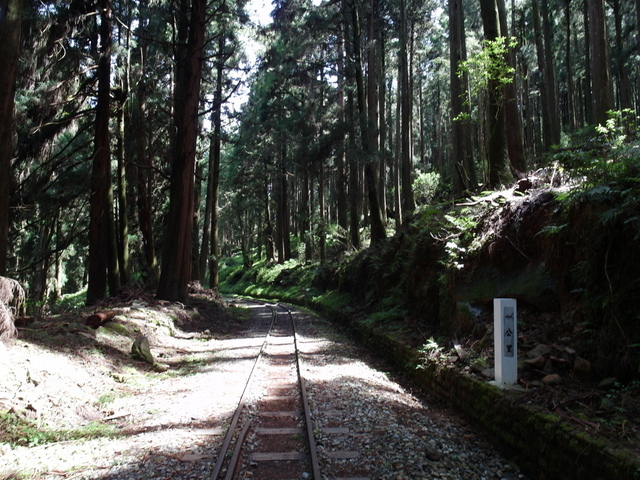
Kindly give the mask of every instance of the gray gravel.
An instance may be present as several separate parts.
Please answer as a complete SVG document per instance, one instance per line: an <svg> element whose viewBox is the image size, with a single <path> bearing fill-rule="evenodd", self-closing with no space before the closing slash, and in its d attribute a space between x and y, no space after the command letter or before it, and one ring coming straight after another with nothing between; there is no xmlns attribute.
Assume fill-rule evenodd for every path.
<svg viewBox="0 0 640 480"><path fill-rule="evenodd" d="M320 431L318 439L323 472L338 468L346 474L353 472L354 476L367 476L373 479L411 480L426 479L458 479L462 480L503 479L510 480L527 478L516 467L508 462L481 434L474 430L457 414L441 407L435 402L412 394L378 368L359 359L363 352L332 332L330 340L316 340L323 337L317 331L330 328L321 321L308 318L303 329L308 340L300 342L305 350L305 376L308 382L317 424ZM337 450L358 451L359 457L353 460L336 460L328 458L328 452ZM349 427L349 434L322 434L322 427Z"/></svg>

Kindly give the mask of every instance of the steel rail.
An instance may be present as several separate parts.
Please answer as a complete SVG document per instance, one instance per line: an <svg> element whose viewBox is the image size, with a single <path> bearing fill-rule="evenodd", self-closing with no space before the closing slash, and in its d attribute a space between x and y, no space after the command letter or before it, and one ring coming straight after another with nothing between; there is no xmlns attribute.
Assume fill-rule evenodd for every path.
<svg viewBox="0 0 640 480"><path fill-rule="evenodd" d="M262 345L250 372L238 405L233 416L222 446L217 458L211 478L213 480L217 480L221 473L228 450L232 440L241 414L244 409L249 388L253 378L254 373L259 362L262 357L270 335L275 323L277 316L277 312L269 305L265 305L272 309L272 318L270 326ZM230 464L228 470L232 466ZM237 442L240 444L243 442Z"/></svg>
<svg viewBox="0 0 640 480"><path fill-rule="evenodd" d="M234 414L216 461L211 480L218 480L224 467L229 448L236 432L239 419L246 405L246 399L257 365L264 356L267 345L276 324L279 313L286 314L291 323L294 350L295 366L303 411L305 427L307 432L306 441L309 452L309 459L313 480L321 480L317 449L313 429L313 423L306 386L306 381L302 372L300 353L298 346L298 336L295 319L291 310L282 304L263 304L273 312L270 326L250 373L237 408ZM250 419L244 425L236 441L232 455L227 465L227 469L224 480L233 480L236 474L244 441L251 424ZM285 312L277 312L278 308L282 308Z"/></svg>
<svg viewBox="0 0 640 480"><path fill-rule="evenodd" d="M292 324L293 332L294 348L296 363L296 367L298 375L298 379L303 407L304 416L307 433L307 441L309 450L310 460L312 471L312 476L314 480L321 480L317 448L313 431L313 426L311 413L306 388L306 381L302 372L301 362L298 345L298 337L296 325L293 315L290 309L282 305L277 305L285 309Z"/></svg>

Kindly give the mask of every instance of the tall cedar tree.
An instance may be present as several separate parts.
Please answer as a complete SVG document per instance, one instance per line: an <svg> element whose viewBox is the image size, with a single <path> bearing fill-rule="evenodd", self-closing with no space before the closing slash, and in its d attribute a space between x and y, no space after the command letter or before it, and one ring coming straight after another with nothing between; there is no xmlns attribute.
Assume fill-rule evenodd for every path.
<svg viewBox="0 0 640 480"><path fill-rule="evenodd" d="M473 152L473 142L468 85L469 87L468 73L460 68L461 64L467 60L464 21L464 13L462 0L449 0L449 28L450 50L450 79L452 135L452 157L454 194L458 195L466 191L472 192L477 189L477 183Z"/></svg>
<svg viewBox="0 0 640 480"><path fill-rule="evenodd" d="M540 7L537 0L532 1L532 10L538 66L541 76L540 81L543 136L545 148L548 149L553 145L559 143L560 135L558 117L556 88L555 87L555 76L553 66L553 58L550 58L551 46L551 37L547 36L549 25L547 6L547 2L543 0ZM541 27L541 14L543 18L543 23Z"/></svg>
<svg viewBox="0 0 640 480"><path fill-rule="evenodd" d="M571 0L561 0L563 1L565 21L565 65L567 80L567 111L569 132L573 132L576 128L577 124L575 101L574 77L571 53L572 20L571 22Z"/></svg>
<svg viewBox="0 0 640 480"><path fill-rule="evenodd" d="M13 123L14 101L16 82L16 75L21 35L22 0L0 0L0 72L3 72L0 76L0 275L5 275L7 271L8 237L11 180L11 161L13 154Z"/></svg>
<svg viewBox="0 0 640 480"><path fill-rule="evenodd" d="M130 279L130 248L129 235L130 201L128 193L129 172L133 169L131 163L126 161L125 144L131 142L132 138L127 135L130 130L130 115L127 115L127 99L130 88L131 46L131 26L133 19L131 9L131 4L121 4L121 11L116 13L122 22L118 36L124 44L126 51L125 55L118 56L117 61L120 74L118 80L119 85L115 90L114 95L117 105L116 111L117 115L117 177L117 232L118 262L120 274L120 280L123 285L128 284Z"/></svg>
<svg viewBox="0 0 640 480"><path fill-rule="evenodd" d="M352 14L352 31L353 37L355 74L358 111L360 122L360 137L365 158L364 173L365 183L369 205L369 211L371 226L371 243L375 244L386 238L386 233L380 209L379 196L378 198L376 176L373 164L373 158L376 153L372 147L370 140L372 136L369 131L371 127L367 116L363 69L362 64L361 37L361 24L358 6L354 1L351 12Z"/></svg>
<svg viewBox="0 0 640 480"><path fill-rule="evenodd" d="M136 101L133 108L136 168L136 190L138 222L142 239L144 265L148 279L152 285L158 284L159 270L153 230L152 185L152 159L148 151L147 138L148 134L147 129L148 116L147 105L148 86L145 71L146 67L145 62L148 56L149 48L148 32L146 27L148 11L148 0L142 0L139 7L138 30L138 36L139 40L138 49L140 75L136 90Z"/></svg>
<svg viewBox="0 0 640 480"><path fill-rule="evenodd" d="M205 34L206 0L181 0L178 22L178 39L187 38L188 42L175 45L176 61L174 111L175 119L175 136L171 179L169 211L167 216L161 274L157 292L159 298L175 301L186 301L188 284L191 280L194 197L194 184L198 114L203 61L203 51Z"/></svg>
<svg viewBox="0 0 640 480"><path fill-rule="evenodd" d="M412 173L413 169L411 140L412 118L411 86L408 50L409 46L409 21L407 11L407 0L400 0L400 36L399 59L399 88L401 103L400 137L399 141L401 156L400 175L401 189L400 200L403 221L409 218L415 208L415 204L412 187Z"/></svg>
<svg viewBox="0 0 640 480"><path fill-rule="evenodd" d="M337 146L336 161L336 174L335 189L337 216L337 222L339 227L344 231L348 231L349 226L348 219L347 197L346 146L346 129L341 129L341 135ZM338 121L342 126L345 122L345 61L344 28L339 28L337 52L337 70L338 74L337 83Z"/></svg>
<svg viewBox="0 0 640 480"><path fill-rule="evenodd" d="M100 54L98 64L98 93L96 107L95 136L91 183L88 273L89 278L86 302L90 306L105 297L107 288L107 271L109 271L109 286L111 294L115 294L119 286L119 272L117 272L117 259L115 245L115 233L112 212L112 203L109 124L110 115L111 35L111 6L109 0L101 0L98 4L100 12Z"/></svg>
<svg viewBox="0 0 640 480"><path fill-rule="evenodd" d="M604 0L588 0L589 8L589 18L591 29L591 65L593 100L593 121L597 124L605 124L607 117L607 112L612 109L613 105L610 60L608 41L607 26L605 13Z"/></svg>
<svg viewBox="0 0 640 480"><path fill-rule="evenodd" d="M209 152L209 170L207 184L207 190L202 241L200 256L200 281L204 282L207 260L209 260L210 288L217 289L219 277L219 257L220 253L218 236L219 230L219 215L218 211L219 205L221 145L222 126L221 117L225 61L227 57L225 50L225 44L226 34L223 28L218 37L218 53L216 63L216 84L211 115L211 121L213 128Z"/></svg>
<svg viewBox="0 0 640 480"><path fill-rule="evenodd" d="M505 62L513 71L509 82L504 85L504 103L505 107L507 147L511 170L514 176L520 178L526 174L526 158L524 148L524 144L522 123L518 106L516 83L516 69L515 52L513 47L509 46L508 50L505 54ZM497 4L502 35L506 37L508 29L506 9L504 0L497 0Z"/></svg>
<svg viewBox="0 0 640 480"><path fill-rule="evenodd" d="M499 85L495 78L489 77L488 83L487 134L487 152L489 167L489 187L494 188L500 185L505 179L507 161L506 122L504 107L503 89ZM501 37L500 25L498 17L498 10L496 0L480 0L485 39L492 41ZM495 63L500 63L500 59L494 59Z"/></svg>

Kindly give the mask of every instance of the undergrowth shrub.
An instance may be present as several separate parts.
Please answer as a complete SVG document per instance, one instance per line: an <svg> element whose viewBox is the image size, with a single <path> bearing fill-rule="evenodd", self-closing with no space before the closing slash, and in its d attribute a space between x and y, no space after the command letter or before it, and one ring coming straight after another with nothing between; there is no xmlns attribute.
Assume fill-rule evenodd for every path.
<svg viewBox="0 0 640 480"><path fill-rule="evenodd" d="M413 191L416 205L421 206L425 206L431 204L437 192L440 185L440 174L436 172L420 172L418 174L413 182Z"/></svg>
<svg viewBox="0 0 640 480"><path fill-rule="evenodd" d="M72 440L91 439L105 437L115 437L117 434L113 427L97 422L92 422L83 427L75 429L55 429L39 426L34 422L17 415L13 413L8 412L0 414L0 442L15 446L33 447L46 444Z"/></svg>
<svg viewBox="0 0 640 480"><path fill-rule="evenodd" d="M553 237L559 251L563 244L572 245L572 251L558 262L567 264L567 288L580 307L580 317L586 322L582 331L585 349L590 351L596 359L602 374L612 373L628 379L640 373L640 349L636 347L640 342L640 314L637 310L637 300L640 296L640 278L637 271L640 260L638 244L640 240L640 142L632 136L627 112L614 112L606 124L597 127L594 135L581 148L562 152L554 156L574 177L581 179L581 183L567 194L558 197L564 213L556 225L547 226L544 233Z"/></svg>

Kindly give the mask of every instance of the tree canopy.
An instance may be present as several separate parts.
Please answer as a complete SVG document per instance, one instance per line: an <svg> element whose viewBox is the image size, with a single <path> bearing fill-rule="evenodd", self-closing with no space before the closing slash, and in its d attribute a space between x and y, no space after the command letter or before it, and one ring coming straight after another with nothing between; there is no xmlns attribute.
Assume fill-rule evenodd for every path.
<svg viewBox="0 0 640 480"><path fill-rule="evenodd" d="M283 263L291 259L326 262L334 255L379 242L412 220L428 202L451 200L510 183L549 163L548 154L603 139L599 124L609 133L618 128L624 143L635 142L639 106L640 3L594 0L481 0L477 2L414 0L273 1L270 24L255 23L245 0L0 0L0 274L19 279L37 308L88 286L87 303L94 303L127 287L145 287L170 300L184 300L191 281L216 289L220 258L240 251L247 265L259 259Z"/></svg>

